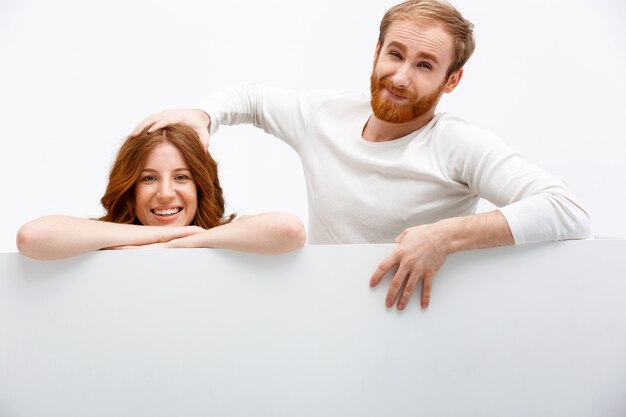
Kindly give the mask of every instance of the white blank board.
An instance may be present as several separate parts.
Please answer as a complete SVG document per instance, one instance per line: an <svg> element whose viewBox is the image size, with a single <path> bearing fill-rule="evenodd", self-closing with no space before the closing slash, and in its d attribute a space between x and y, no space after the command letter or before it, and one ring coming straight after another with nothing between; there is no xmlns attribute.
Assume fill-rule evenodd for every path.
<svg viewBox="0 0 626 417"><path fill-rule="evenodd" d="M0 254L0 417L245 416L541 416L626 416L626 240L589 240L520 246L452 254L436 278L430 309L421 311L416 295L403 313L383 307L389 276L377 290L368 288L369 276L378 263L393 249L393 245L310 246L290 254L269 257L208 249L101 251L62 261L38 262L13 254Z"/></svg>

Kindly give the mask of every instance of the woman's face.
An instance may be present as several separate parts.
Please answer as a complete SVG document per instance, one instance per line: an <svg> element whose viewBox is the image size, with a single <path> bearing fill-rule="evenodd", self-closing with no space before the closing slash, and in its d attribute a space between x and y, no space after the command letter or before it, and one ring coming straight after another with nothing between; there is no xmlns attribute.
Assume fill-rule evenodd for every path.
<svg viewBox="0 0 626 417"><path fill-rule="evenodd" d="M190 225L194 220L197 210L197 195L196 186L187 162L178 148L168 142L163 142L153 149L148 155L139 180L135 186L135 207L136 215L142 225L159 226L183 226Z"/></svg>

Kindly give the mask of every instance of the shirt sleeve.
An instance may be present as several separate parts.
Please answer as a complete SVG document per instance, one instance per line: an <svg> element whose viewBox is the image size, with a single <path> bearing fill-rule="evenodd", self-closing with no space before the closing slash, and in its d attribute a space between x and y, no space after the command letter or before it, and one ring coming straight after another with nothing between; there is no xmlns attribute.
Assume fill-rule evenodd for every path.
<svg viewBox="0 0 626 417"><path fill-rule="evenodd" d="M214 134L222 124L226 125L251 124L284 141L292 147L297 150L304 131L311 120L316 110L333 92L326 90L293 90L261 85L251 82L247 82L220 88L210 95L199 107L211 117L210 134Z"/></svg>
<svg viewBox="0 0 626 417"><path fill-rule="evenodd" d="M449 149L449 171L454 180L467 185L472 192L496 205L507 221L516 244L567 239L579 239L588 237L590 233L590 224L588 215L580 203L571 193L562 179L532 164L494 135L475 126L459 121L448 124L444 131L444 141Z"/></svg>

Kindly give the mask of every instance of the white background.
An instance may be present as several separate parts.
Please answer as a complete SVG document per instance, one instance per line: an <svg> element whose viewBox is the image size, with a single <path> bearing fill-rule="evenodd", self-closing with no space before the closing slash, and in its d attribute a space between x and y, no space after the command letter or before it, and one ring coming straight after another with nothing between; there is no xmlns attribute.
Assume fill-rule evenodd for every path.
<svg viewBox="0 0 626 417"><path fill-rule="evenodd" d="M102 215L99 200L105 188L109 168L119 145L140 119L161 109L193 106L215 88L232 82L250 80L292 88L367 89L380 17L396 1L230 1L129 1L89 2L74 0L0 0L0 175L1 181L0 251L15 251L14 234L22 223L41 215L59 213L90 217ZM521 2L486 0L458 0L453 3L476 25L477 50L467 65L460 87L442 100L438 110L453 113L497 133L532 162L563 177L590 212L595 235L626 236L626 224L622 217L626 200L623 183L626 103L626 4L622 0L556 1L529 0ZM212 139L211 150L220 164L222 182L231 210L243 213L276 210L296 213L306 219L306 195L299 159L288 146L250 127L224 128Z"/></svg>

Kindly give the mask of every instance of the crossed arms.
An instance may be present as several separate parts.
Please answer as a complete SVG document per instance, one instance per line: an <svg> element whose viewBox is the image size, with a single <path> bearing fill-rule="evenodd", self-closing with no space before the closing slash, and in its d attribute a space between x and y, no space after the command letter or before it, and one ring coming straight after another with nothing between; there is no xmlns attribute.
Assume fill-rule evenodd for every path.
<svg viewBox="0 0 626 417"><path fill-rule="evenodd" d="M264 254L275 254L293 250L304 245L305 241L304 227L298 217L282 213L265 213L251 216L242 216L227 224L207 229L196 226L183 226L177 227L122 224L67 216L46 216L27 223L20 228L17 235L17 245L20 253L33 258L44 260L65 258L100 249L121 249L203 247L222 248Z"/></svg>

